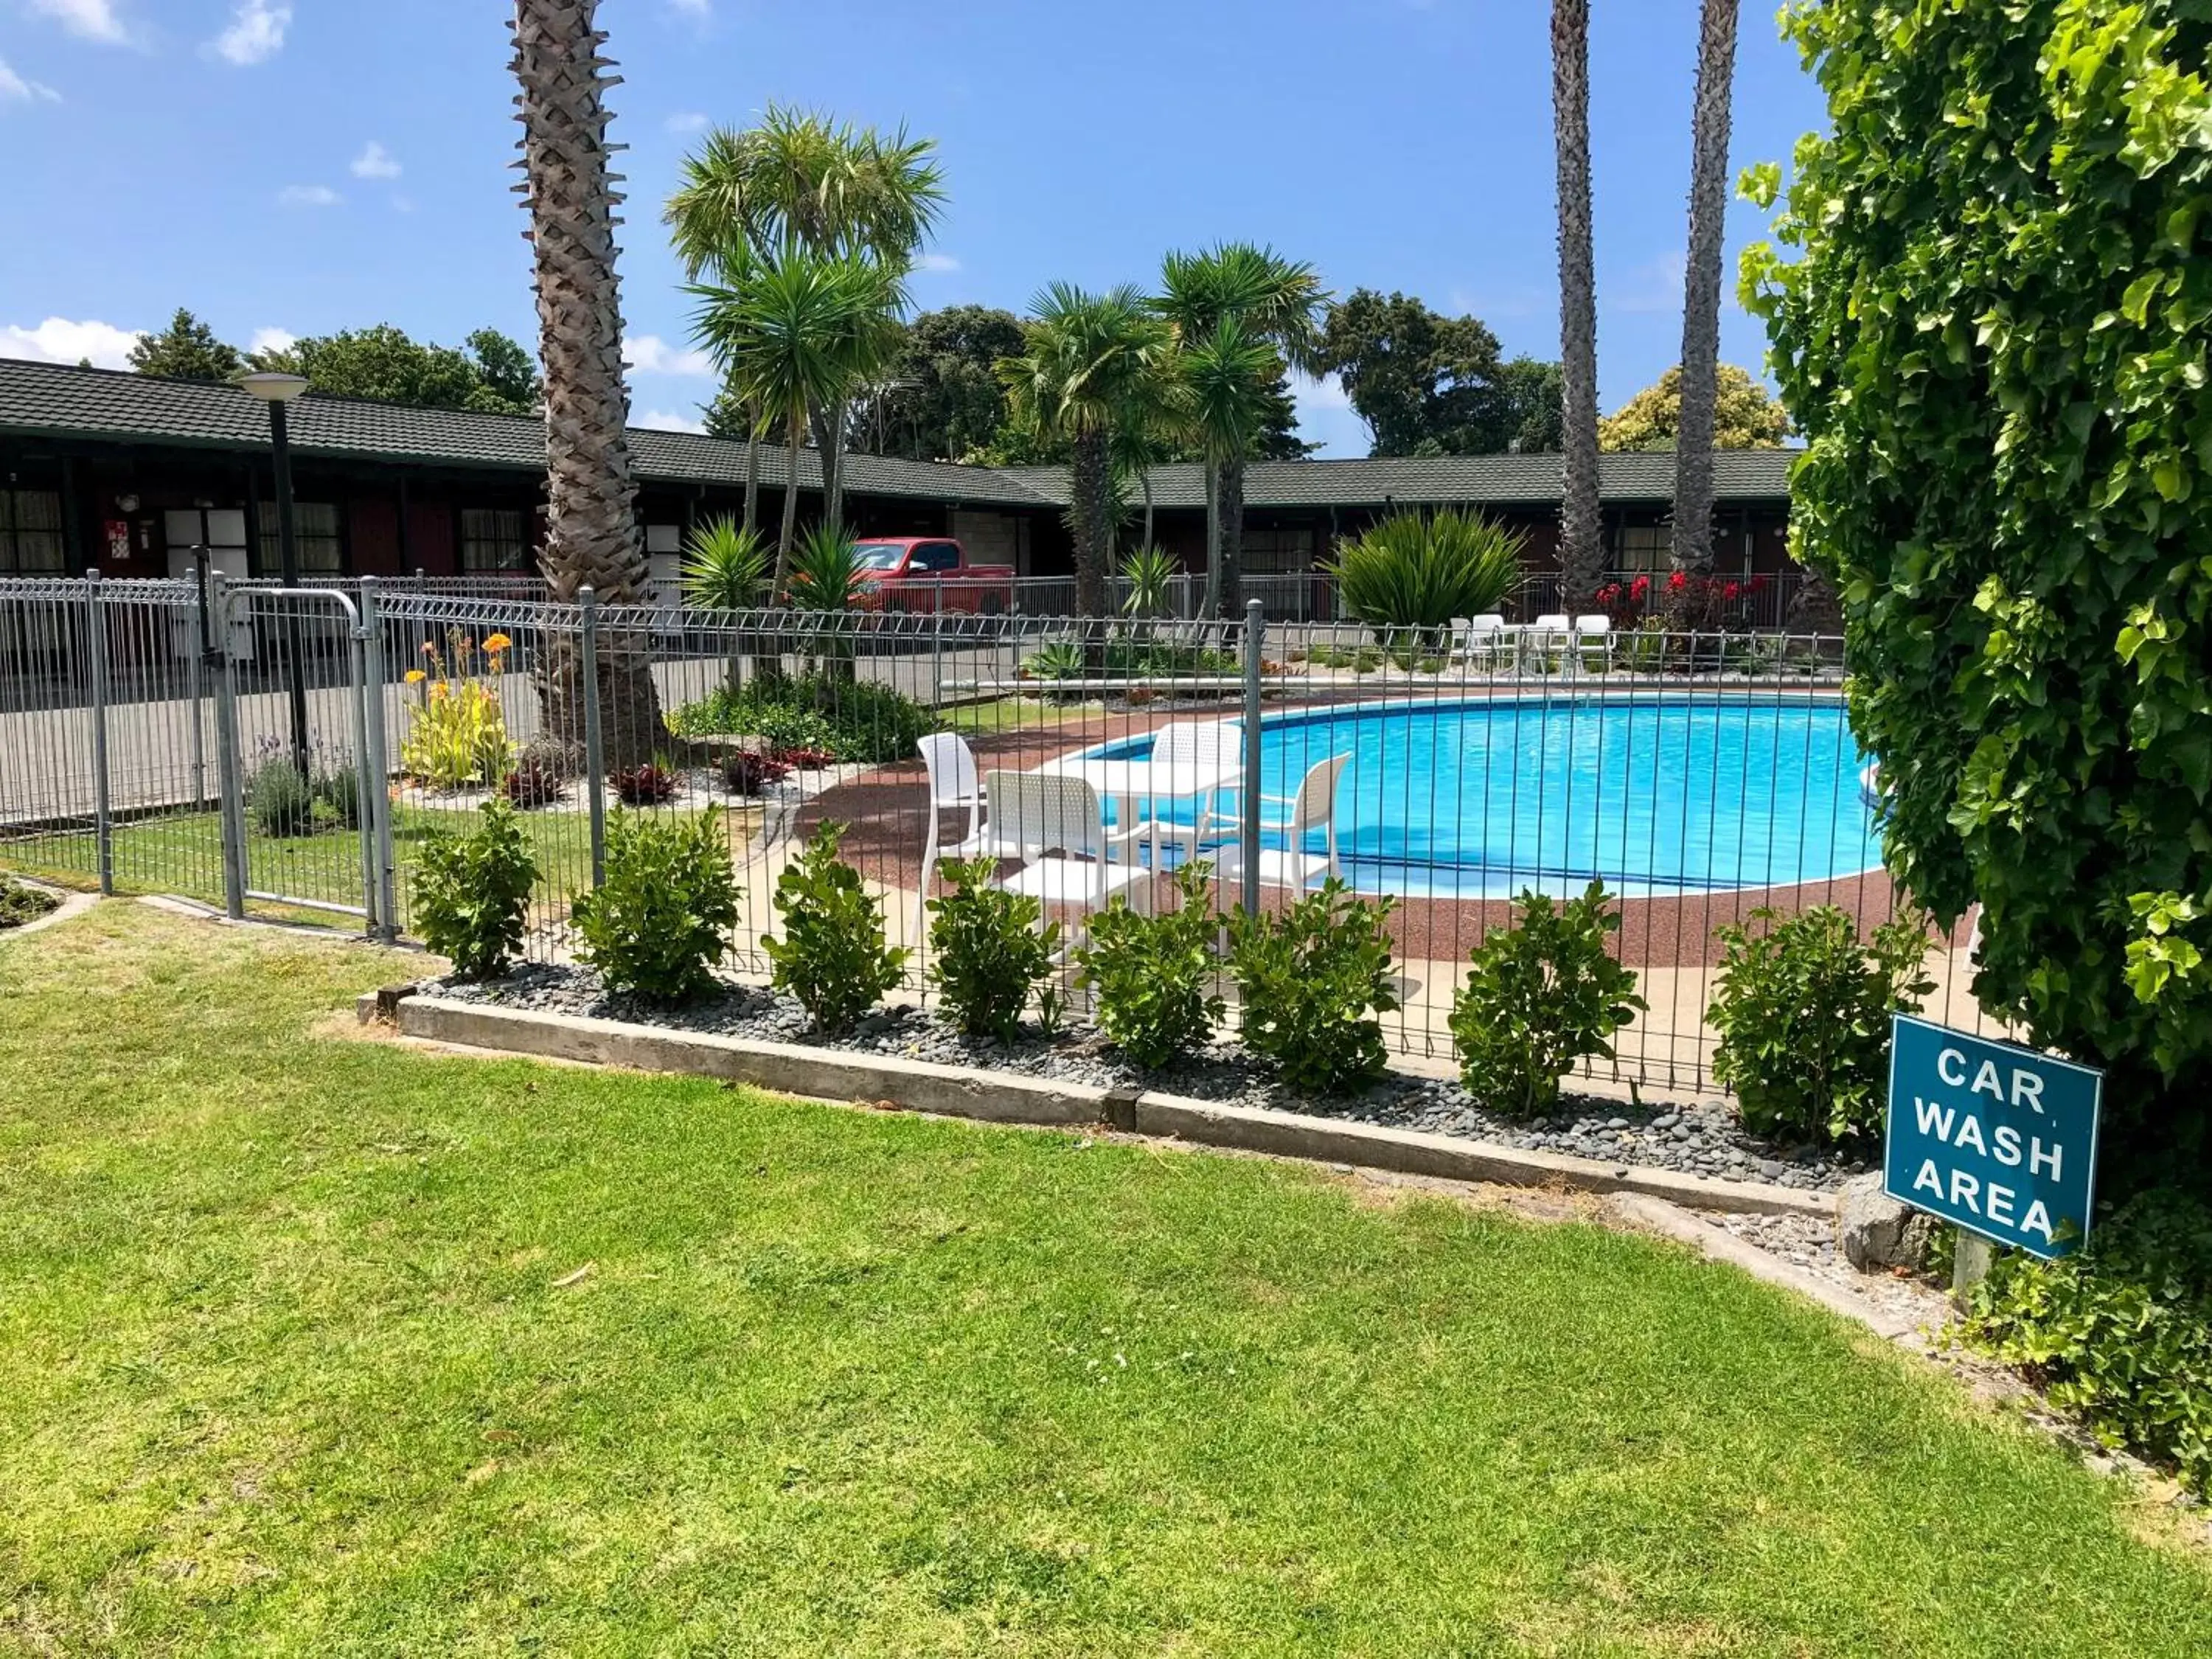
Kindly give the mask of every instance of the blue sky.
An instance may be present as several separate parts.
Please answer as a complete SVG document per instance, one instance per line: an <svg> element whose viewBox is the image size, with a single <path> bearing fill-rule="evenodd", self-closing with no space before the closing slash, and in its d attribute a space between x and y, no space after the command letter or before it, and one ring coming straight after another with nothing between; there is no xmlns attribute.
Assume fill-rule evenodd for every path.
<svg viewBox="0 0 2212 1659"><path fill-rule="evenodd" d="M685 307L657 217L684 148L707 120L742 125L777 100L935 137L951 200L913 292L921 307L972 301L1021 309L1043 281L1149 282L1165 248L1251 238L1314 262L1334 289L1396 288L1488 321L1510 351L1557 356L1547 24L1544 0L1126 0L1113 8L1008 0L606 0L600 14L624 81L611 94L629 194L623 273L637 418L658 425L694 418L714 383L685 341ZM187 305L235 342L388 321L445 343L486 324L535 341L522 214L510 190L514 134L501 0L0 0L0 155L9 158L11 235L0 240L0 354L118 362L129 336ZM1697 0L1595 0L1593 107L1602 399L1612 407L1676 359ZM1734 165L1786 155L1822 113L1816 90L1757 0L1746 9L1736 76ZM1335 455L1364 453L1364 430L1329 386L1302 393L1304 432ZM1761 334L1731 303L1723 319L1723 355L1757 368ZM1761 216L1740 202L1730 213L1730 252L1761 234Z"/></svg>

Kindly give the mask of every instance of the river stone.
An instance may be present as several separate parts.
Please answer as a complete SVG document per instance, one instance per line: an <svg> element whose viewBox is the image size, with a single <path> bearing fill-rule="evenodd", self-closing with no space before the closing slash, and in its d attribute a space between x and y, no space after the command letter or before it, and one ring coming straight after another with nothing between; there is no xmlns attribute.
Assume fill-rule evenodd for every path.
<svg viewBox="0 0 2212 1659"><path fill-rule="evenodd" d="M1881 1175L1869 1173L1845 1182L1838 1201L1838 1243L1842 1254L1856 1269L1872 1271L1899 1267L1916 1270L1925 1265L1935 1225L1933 1218L1883 1193Z"/></svg>

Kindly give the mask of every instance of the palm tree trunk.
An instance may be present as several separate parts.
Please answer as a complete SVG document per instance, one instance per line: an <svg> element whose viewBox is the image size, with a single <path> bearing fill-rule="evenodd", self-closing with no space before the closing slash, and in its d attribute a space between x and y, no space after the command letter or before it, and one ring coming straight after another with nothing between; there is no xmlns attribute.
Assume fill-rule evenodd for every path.
<svg viewBox="0 0 2212 1659"><path fill-rule="evenodd" d="M1091 619L1105 615L1105 534L1109 492L1108 439L1103 430L1085 430L1076 436L1073 447L1071 490L1075 543L1077 606L1079 616Z"/></svg>
<svg viewBox="0 0 2212 1659"><path fill-rule="evenodd" d="M1227 458L1218 465L1218 507L1221 552L1223 614L1231 617L1242 617L1243 608L1242 578L1242 539L1244 506L1243 491L1244 461L1241 456Z"/></svg>
<svg viewBox="0 0 2212 1659"><path fill-rule="evenodd" d="M1589 0L1554 0L1552 20L1563 384L1563 488L1560 556L1567 608L1588 600L1604 580L1606 563L1598 473L1595 289L1592 249L1588 58Z"/></svg>
<svg viewBox="0 0 2212 1659"><path fill-rule="evenodd" d="M1154 496L1150 477L1149 465L1139 469L1145 502L1143 544L1147 550L1154 546Z"/></svg>
<svg viewBox="0 0 2212 1659"><path fill-rule="evenodd" d="M635 520L635 488L625 434L629 406L622 362L622 333L614 230L617 196L606 138L605 33L595 28L596 0L515 0L511 68L518 82L525 204L531 216L547 437L547 536L540 561L556 599L570 600L586 585L611 605L643 603L650 576ZM608 764L620 768L652 757L667 738L645 644L631 635L611 631L599 644L598 686L583 686L574 639L564 635L542 658L539 682L544 729L558 741L580 742L584 696L599 698Z"/></svg>
<svg viewBox="0 0 2212 1659"><path fill-rule="evenodd" d="M749 532L757 529L759 489L760 454L759 434L751 410L747 409L747 448L743 521L744 529Z"/></svg>
<svg viewBox="0 0 2212 1659"><path fill-rule="evenodd" d="M842 401L826 409L817 409L811 412L810 422L822 472L824 522L842 524L842 469L843 428L847 408Z"/></svg>
<svg viewBox="0 0 2212 1659"><path fill-rule="evenodd" d="M1209 459L1204 464L1203 486L1206 496L1206 521L1205 541L1206 574L1202 616L1208 622L1220 616L1221 577L1218 464Z"/></svg>
<svg viewBox="0 0 2212 1659"><path fill-rule="evenodd" d="M775 602L781 604L795 539L799 484L799 464L805 437L805 414L795 411L790 418L787 434L787 474L781 507L781 517L772 592Z"/></svg>
<svg viewBox="0 0 2212 1659"><path fill-rule="evenodd" d="M1676 570L1709 575L1713 565L1712 524L1713 453L1728 161L1731 120L1731 88L1740 0L1704 0L1701 14L1698 68L1693 106L1692 154L1671 566Z"/></svg>

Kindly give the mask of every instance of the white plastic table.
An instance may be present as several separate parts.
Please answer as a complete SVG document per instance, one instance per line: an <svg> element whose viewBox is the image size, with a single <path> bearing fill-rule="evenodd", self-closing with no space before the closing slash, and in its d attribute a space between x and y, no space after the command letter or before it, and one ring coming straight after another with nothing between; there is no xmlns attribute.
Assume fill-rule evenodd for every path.
<svg viewBox="0 0 2212 1659"><path fill-rule="evenodd" d="M1142 817L1151 824L1152 867L1161 868L1162 820L1154 808L1162 800L1195 799L1240 787L1243 776L1242 765L1224 755L1211 760L1191 756L1166 759L1112 759L1072 756L1048 762L1036 769L1038 772L1079 778L1090 783L1101 797L1113 800L1116 829L1127 833L1139 819L1138 802L1145 803Z"/></svg>

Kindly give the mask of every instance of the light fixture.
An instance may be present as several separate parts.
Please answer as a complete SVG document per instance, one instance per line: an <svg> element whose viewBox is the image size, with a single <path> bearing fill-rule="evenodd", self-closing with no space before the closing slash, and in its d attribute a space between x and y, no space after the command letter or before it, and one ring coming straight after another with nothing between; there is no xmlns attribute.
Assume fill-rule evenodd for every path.
<svg viewBox="0 0 2212 1659"><path fill-rule="evenodd" d="M134 493L125 492L115 496L115 505L118 511L126 516L136 513L140 504L140 498Z"/></svg>
<svg viewBox="0 0 2212 1659"><path fill-rule="evenodd" d="M274 404L289 402L307 390L310 383L305 376L273 371L260 371L241 374L235 383L250 394L267 403Z"/></svg>

